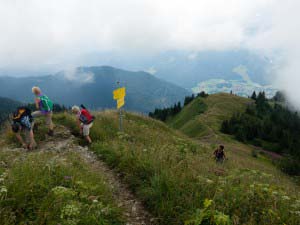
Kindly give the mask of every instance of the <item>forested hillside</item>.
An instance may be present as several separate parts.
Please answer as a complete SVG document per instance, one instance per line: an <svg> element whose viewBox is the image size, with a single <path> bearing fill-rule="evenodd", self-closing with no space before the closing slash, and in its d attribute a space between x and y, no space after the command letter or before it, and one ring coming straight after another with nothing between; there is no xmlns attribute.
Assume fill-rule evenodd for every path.
<svg viewBox="0 0 300 225"><path fill-rule="evenodd" d="M294 175L300 175L300 152L299 148L300 144L300 118L297 112L291 110L280 103L276 102L271 102L266 98L264 93L259 93L257 98L255 94L251 97L255 100L255 104L248 105L246 111L241 113L235 113L229 120L225 120L222 125L222 131L228 134L232 134L240 141L252 144L277 153L285 155L287 159L281 166L284 171ZM274 100L282 100L278 94Z"/></svg>

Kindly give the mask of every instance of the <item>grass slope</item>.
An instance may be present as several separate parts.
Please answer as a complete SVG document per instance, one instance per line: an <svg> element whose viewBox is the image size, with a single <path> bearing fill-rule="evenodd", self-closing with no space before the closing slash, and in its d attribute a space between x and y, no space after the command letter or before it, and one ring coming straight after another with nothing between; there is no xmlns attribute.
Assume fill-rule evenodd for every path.
<svg viewBox="0 0 300 225"><path fill-rule="evenodd" d="M210 95L206 98L197 98L185 107L183 109L180 113L173 118L170 118L167 122L170 126L180 130L184 133L191 137L201 138L202 137L211 135L219 131L221 124L222 120L228 119L235 113L245 110L247 105L253 102L249 99L224 93L218 94Z"/></svg>
<svg viewBox="0 0 300 225"><path fill-rule="evenodd" d="M119 171L125 181L133 191L145 204L156 218L158 224L214 224L300 224L299 210L300 212L299 187L286 176L265 160L253 158L249 150L241 145L235 144L236 149L227 150L229 160L223 165L216 165L212 157L213 149L211 143L195 141L157 121L141 115L126 113L124 120L124 132L118 132L118 113L113 111L106 111L97 114L97 118L91 132L94 143L91 148L98 156L113 168ZM216 115L219 119L207 121L208 124L215 124L222 119L221 112L218 111L219 107L218 99L228 100L231 96L223 95L218 95L206 100L206 104L213 106L214 111L207 110L208 115ZM62 123L77 133L74 117L65 114L57 116L57 122ZM232 107L236 107L235 103L244 100L234 96L234 100L228 110L233 112ZM224 102L224 107L229 106ZM240 146L243 150L238 150Z"/></svg>
<svg viewBox="0 0 300 225"><path fill-rule="evenodd" d="M110 185L103 174L97 172L93 166L78 152L63 146L57 151L50 148L26 153L24 149L17 149L11 132L7 132L5 137L1 136L0 159L0 224L6 225L17 224L54 224L69 225L82 224L86 225L93 224L97 225L110 224L118 225L125 224L121 209L118 206L112 194L112 190ZM39 130L40 134L36 137L39 144L44 141L46 132L45 127L41 126ZM44 148L41 144L39 148Z"/></svg>

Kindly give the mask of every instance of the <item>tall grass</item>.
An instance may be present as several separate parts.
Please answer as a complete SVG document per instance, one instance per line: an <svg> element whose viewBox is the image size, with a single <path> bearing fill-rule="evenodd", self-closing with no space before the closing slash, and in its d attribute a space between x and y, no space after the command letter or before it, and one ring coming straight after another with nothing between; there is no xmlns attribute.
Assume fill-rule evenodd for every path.
<svg viewBox="0 0 300 225"><path fill-rule="evenodd" d="M90 149L123 175L123 179L128 183L130 187L158 219L159 224L210 224L300 224L300 204L298 187L292 183L273 166L252 157L250 152L244 151L228 153L230 160L223 165L216 165L211 156L213 150L208 145L194 142L166 126L162 123L145 117L127 113L124 119L124 132L118 132L118 117L116 112L107 111L97 114L97 118L91 132L94 143ZM75 129L73 122L64 115L64 120L69 122L64 124Z"/></svg>
<svg viewBox="0 0 300 225"><path fill-rule="evenodd" d="M114 203L110 188L102 176L91 169L83 159L78 154L69 152L64 154L57 155L57 153L45 152L22 154L19 155L13 152L7 152L1 151L0 170L0 223L4 225L21 224L51 224L55 225L59 224L63 225L80 224L84 225L93 224L123 224L121 212Z"/></svg>

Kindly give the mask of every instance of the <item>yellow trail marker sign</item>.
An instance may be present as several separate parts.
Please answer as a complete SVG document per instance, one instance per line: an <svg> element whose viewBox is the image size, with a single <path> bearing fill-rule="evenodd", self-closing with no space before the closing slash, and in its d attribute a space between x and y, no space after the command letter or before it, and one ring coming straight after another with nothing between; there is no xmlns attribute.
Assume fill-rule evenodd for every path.
<svg viewBox="0 0 300 225"><path fill-rule="evenodd" d="M117 102L117 108L119 109L123 106L125 105L125 100L123 97L122 99L118 99Z"/></svg>
<svg viewBox="0 0 300 225"><path fill-rule="evenodd" d="M124 99L126 95L126 91L125 87L121 87L123 88L119 88L113 91L113 99L117 101L117 109L119 109L123 106L125 105L125 99Z"/></svg>
<svg viewBox="0 0 300 225"><path fill-rule="evenodd" d="M123 88L119 88L113 91L113 96L114 100L124 99L124 98L126 95L126 91L125 87L121 87Z"/></svg>
<svg viewBox="0 0 300 225"><path fill-rule="evenodd" d="M125 101L126 91L125 87L120 87L122 88L119 88L113 91L113 99L117 101L117 108L119 111L119 130L122 131L123 131L122 120L122 113L121 106L122 108L125 104ZM119 82L118 83L119 85Z"/></svg>

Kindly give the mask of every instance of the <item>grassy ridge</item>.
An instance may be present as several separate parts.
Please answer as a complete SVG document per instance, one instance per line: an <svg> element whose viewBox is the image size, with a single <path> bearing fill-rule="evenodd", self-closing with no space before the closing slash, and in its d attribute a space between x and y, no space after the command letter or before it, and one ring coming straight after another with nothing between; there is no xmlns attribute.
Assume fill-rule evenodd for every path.
<svg viewBox="0 0 300 225"><path fill-rule="evenodd" d="M205 143L195 142L168 127L162 123L143 116L127 113L124 119L125 133L118 132L118 116L116 112L108 111L98 114L91 134L95 142L91 148L96 154L122 174L125 180L140 199L142 199L151 212L157 217L159 224L181 224L185 222L191 224L300 224L299 214L300 206L298 187L272 165L260 159L254 159L244 146L242 151L234 150L227 152L229 159L223 166L216 165L212 158L212 145ZM75 122L73 118L68 115L59 115L56 121L61 121L76 132ZM210 99L211 103L216 107L216 102ZM216 121L206 121L209 123L216 124Z"/></svg>
<svg viewBox="0 0 300 225"><path fill-rule="evenodd" d="M188 105L177 115L173 118L169 118L168 124L173 127L180 130L186 134L191 137L195 137L199 138L210 135L214 133L219 131L222 121L231 117L235 113L245 110L247 105L251 103L250 99L243 98L238 96L223 93L221 94L217 94L211 95L206 98L197 98Z"/></svg>

